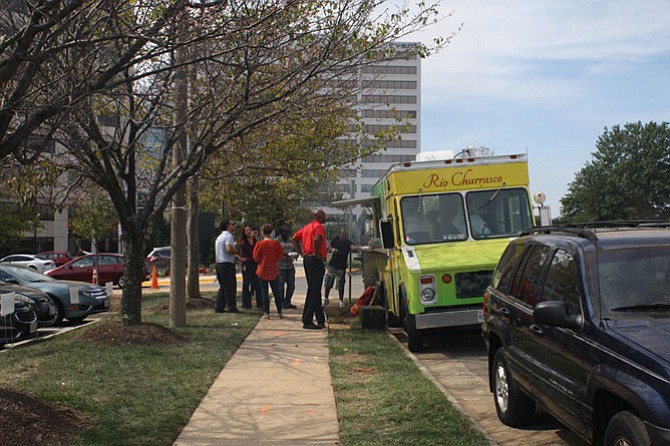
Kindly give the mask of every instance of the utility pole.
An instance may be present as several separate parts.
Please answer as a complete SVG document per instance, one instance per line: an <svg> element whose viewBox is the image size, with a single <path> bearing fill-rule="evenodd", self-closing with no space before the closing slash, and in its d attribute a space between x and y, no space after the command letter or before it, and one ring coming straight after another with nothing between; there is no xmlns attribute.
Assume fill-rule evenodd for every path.
<svg viewBox="0 0 670 446"><path fill-rule="evenodd" d="M175 194L172 200L171 215L171 256L170 269L171 273L169 309L170 319L170 326L186 326L186 264L187 260L186 253L187 249L186 242L186 184L184 183ZM185 122L188 118L188 70L183 63L187 57L185 47L178 47L174 53L174 62L178 67L174 77L175 93L175 126L182 129L178 141L173 147L173 170L180 169L185 157L187 149L188 139L186 131L190 126ZM183 24L188 27L188 22L184 19Z"/></svg>

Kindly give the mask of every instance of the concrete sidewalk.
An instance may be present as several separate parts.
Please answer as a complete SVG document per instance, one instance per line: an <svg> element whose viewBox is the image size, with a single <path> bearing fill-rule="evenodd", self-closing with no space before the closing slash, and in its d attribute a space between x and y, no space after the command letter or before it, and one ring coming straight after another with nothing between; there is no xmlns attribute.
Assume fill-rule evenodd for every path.
<svg viewBox="0 0 670 446"><path fill-rule="evenodd" d="M273 307L270 321L261 319L223 369L175 442L174 446L246 446L267 444L292 446L311 445L336 445L339 441L335 400L330 375L327 330L306 330L302 328L301 315L305 296L297 291L292 300L300 308L296 310L284 310L284 319L278 320Z"/></svg>

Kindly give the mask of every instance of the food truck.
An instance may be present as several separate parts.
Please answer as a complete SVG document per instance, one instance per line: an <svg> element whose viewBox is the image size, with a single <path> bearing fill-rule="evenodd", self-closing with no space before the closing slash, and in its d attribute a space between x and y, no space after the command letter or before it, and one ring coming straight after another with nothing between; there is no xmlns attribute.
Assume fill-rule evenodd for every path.
<svg viewBox="0 0 670 446"><path fill-rule="evenodd" d="M372 249L377 255L364 256L368 270L371 266L375 269L378 300L385 308L388 325L403 326L408 336L408 347L412 352L422 349L424 335L435 329L479 326L483 321L482 305L483 295L498 260L509 240L534 224L533 211L530 198L527 155L464 156L448 159L399 163L392 166L373 187L369 201L380 241Z"/></svg>

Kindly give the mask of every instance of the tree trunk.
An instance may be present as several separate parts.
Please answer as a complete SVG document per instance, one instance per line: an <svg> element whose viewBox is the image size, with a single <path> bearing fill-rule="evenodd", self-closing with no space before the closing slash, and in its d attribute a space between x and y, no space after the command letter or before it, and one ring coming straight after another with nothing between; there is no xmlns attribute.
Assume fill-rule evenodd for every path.
<svg viewBox="0 0 670 446"><path fill-rule="evenodd" d="M142 232L138 228L134 227L130 228L127 225L124 231L125 252L124 285L122 291L121 311L126 325L139 325L142 321L141 309L142 291L142 283L146 274L144 251L144 244Z"/></svg>

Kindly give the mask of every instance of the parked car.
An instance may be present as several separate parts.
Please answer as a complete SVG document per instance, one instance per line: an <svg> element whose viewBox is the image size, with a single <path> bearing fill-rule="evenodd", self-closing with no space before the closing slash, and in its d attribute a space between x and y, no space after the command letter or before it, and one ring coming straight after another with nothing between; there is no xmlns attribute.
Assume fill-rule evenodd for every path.
<svg viewBox="0 0 670 446"><path fill-rule="evenodd" d="M55 262L52 260L45 259L29 254L13 254L0 259L0 262L7 263L13 263L26 266L37 271L45 272L56 267Z"/></svg>
<svg viewBox="0 0 670 446"><path fill-rule="evenodd" d="M171 246L154 248L153 248L151 252L147 255L146 260L150 267L155 266L158 268L170 268L171 250Z"/></svg>
<svg viewBox="0 0 670 446"><path fill-rule="evenodd" d="M31 300L33 308L37 316L38 327L44 327L52 325L56 322L56 306L52 298L39 290L18 285L10 282L4 282L0 276L0 294L15 293ZM27 270L36 274L40 274L28 269ZM20 266L15 266L18 268L25 268Z"/></svg>
<svg viewBox="0 0 670 446"><path fill-rule="evenodd" d="M593 445L670 445L670 225L666 222L659 225L620 222L615 225L595 224L588 226L543 227L525 231L520 238L511 241L500 260L484 297L485 321L482 326L489 359L489 381L499 419L509 426L521 426L531 422L536 403Z"/></svg>
<svg viewBox="0 0 670 446"><path fill-rule="evenodd" d="M38 290L53 299L55 306L55 322L59 323L65 318L74 322L81 322L90 314L108 311L110 306L110 299L103 288L99 286L83 282L63 280L58 280L44 274L38 273L22 266L0 263L0 280L10 283ZM72 289L76 290L79 302L72 302Z"/></svg>
<svg viewBox="0 0 670 446"><path fill-rule="evenodd" d="M20 294L15 294L13 305L13 311L6 310L7 314L3 310L2 302L0 300L0 332L0 347L8 343L12 343L28 339L37 335L38 323L37 316L34 309L34 303L31 299Z"/></svg>
<svg viewBox="0 0 670 446"><path fill-rule="evenodd" d="M60 266L68 262L72 259L71 255L67 252L63 251L44 251L36 254L39 257L48 260L53 260L56 266Z"/></svg>
<svg viewBox="0 0 670 446"><path fill-rule="evenodd" d="M88 254L77 258L59 267L48 271L46 274L54 278L64 280L72 280L90 283L93 283L93 273L96 255L98 260L98 271L97 284L103 286L109 281L123 289L124 279L124 259L123 255L115 253L100 253L98 254ZM143 278L146 279L147 275L146 270L143 270Z"/></svg>
<svg viewBox="0 0 670 446"><path fill-rule="evenodd" d="M154 248L153 248L151 252L147 255L146 259L146 267L148 272L152 272L154 265L158 271L162 274L168 275L170 274L171 258L171 246Z"/></svg>

